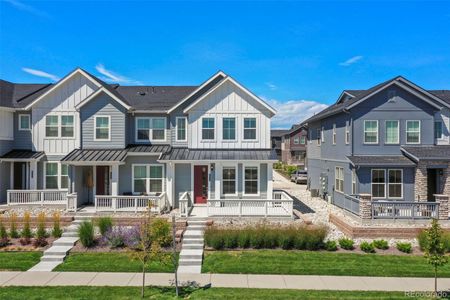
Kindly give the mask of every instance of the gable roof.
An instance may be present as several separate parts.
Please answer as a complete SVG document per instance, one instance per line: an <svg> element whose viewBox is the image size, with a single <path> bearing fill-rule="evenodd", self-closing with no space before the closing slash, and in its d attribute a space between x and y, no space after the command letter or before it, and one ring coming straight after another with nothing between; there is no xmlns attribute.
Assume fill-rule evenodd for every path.
<svg viewBox="0 0 450 300"><path fill-rule="evenodd" d="M288 133L289 131L289 129L273 129L269 132L271 133L271 137L281 137Z"/></svg>

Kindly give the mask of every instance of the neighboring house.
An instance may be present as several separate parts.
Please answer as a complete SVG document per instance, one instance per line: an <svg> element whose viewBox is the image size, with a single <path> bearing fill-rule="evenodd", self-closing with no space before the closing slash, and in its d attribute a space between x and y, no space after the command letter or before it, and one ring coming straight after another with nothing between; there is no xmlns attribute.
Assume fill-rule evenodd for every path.
<svg viewBox="0 0 450 300"><path fill-rule="evenodd" d="M276 154L277 159L280 161L282 160L282 140L283 136L290 130L280 129L272 129L271 132L272 149L274 149Z"/></svg>
<svg viewBox="0 0 450 300"><path fill-rule="evenodd" d="M309 131L307 161L309 181L309 187L313 193L331 197L332 203L350 210L349 200L356 201L350 195L369 194L373 201L390 203L402 201L434 202L436 194L450 195L450 140L449 136L450 98L450 90L426 90L404 78L399 76L366 90L345 90L334 104L304 122ZM383 212L389 214L401 214L402 210L391 206ZM418 206L409 212L413 216L421 211Z"/></svg>
<svg viewBox="0 0 450 300"><path fill-rule="evenodd" d="M270 121L275 113L274 109L226 74L219 72L199 86L122 86L115 84L107 84L79 67L55 84L16 84L2 80L0 99L0 157L0 201L11 204L67 204L70 210L85 205L95 205L96 210L143 210L150 198L156 206L175 208L199 204L207 205L210 215L250 214L263 215L271 214L269 199L283 199L284 194L272 194L272 164L277 160L271 150ZM258 209L239 211L239 201L246 202L241 206L258 207ZM251 199L268 200L263 206ZM257 210L270 207L261 213Z"/></svg>
<svg viewBox="0 0 450 300"><path fill-rule="evenodd" d="M281 147L282 157L282 161L290 165L296 165L301 168L305 168L306 150L307 133L307 129L303 126L299 125L293 125L290 130L283 135L282 140Z"/></svg>

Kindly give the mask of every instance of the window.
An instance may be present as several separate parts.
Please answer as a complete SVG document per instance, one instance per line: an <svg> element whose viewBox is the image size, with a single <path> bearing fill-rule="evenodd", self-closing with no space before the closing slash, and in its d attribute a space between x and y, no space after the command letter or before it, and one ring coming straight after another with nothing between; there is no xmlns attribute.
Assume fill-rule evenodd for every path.
<svg viewBox="0 0 450 300"><path fill-rule="evenodd" d="M236 194L236 168L234 167L223 167L222 173L223 187L223 193L224 195L229 194Z"/></svg>
<svg viewBox="0 0 450 300"><path fill-rule="evenodd" d="M166 118L162 117L155 118L141 117L137 117L136 120L136 141L164 141L165 139Z"/></svg>
<svg viewBox="0 0 450 300"><path fill-rule="evenodd" d="M68 165L62 164L61 165L60 184L60 188L63 189L67 189L68 187L68 181L69 183L68 176Z"/></svg>
<svg viewBox="0 0 450 300"><path fill-rule="evenodd" d="M356 169L353 169L352 172L352 195L356 195L357 191L356 190L356 184L357 178Z"/></svg>
<svg viewBox="0 0 450 300"><path fill-rule="evenodd" d="M70 115L65 115L61 116L61 137L74 137L74 116Z"/></svg>
<svg viewBox="0 0 450 300"><path fill-rule="evenodd" d="M179 141L185 141L187 140L186 127L187 123L187 119L184 117L177 117L176 120L176 140Z"/></svg>
<svg viewBox="0 0 450 300"><path fill-rule="evenodd" d="M388 198L402 198L403 187L402 180L402 173L403 173L401 169L389 169L388 172Z"/></svg>
<svg viewBox="0 0 450 300"><path fill-rule="evenodd" d="M58 189L58 163L56 162L47 162L45 165L45 188L50 189Z"/></svg>
<svg viewBox="0 0 450 300"><path fill-rule="evenodd" d="M47 115L49 116L46 116L46 137L58 137L58 116L51 115Z"/></svg>
<svg viewBox="0 0 450 300"><path fill-rule="evenodd" d="M258 167L256 166L248 166L244 167L244 194L258 194Z"/></svg>
<svg viewBox="0 0 450 300"><path fill-rule="evenodd" d="M306 136L301 136L300 139L300 144L304 145L305 143L306 145Z"/></svg>
<svg viewBox="0 0 450 300"><path fill-rule="evenodd" d="M348 124L346 124L345 133L345 144L349 144L350 142L350 129Z"/></svg>
<svg viewBox="0 0 450 300"><path fill-rule="evenodd" d="M159 193L163 192L164 178L163 170L163 166L159 165L133 165L133 193L145 194L152 193Z"/></svg>
<svg viewBox="0 0 450 300"><path fill-rule="evenodd" d="M151 119L152 123L152 127L151 129L152 133L151 134L152 140L165 140L165 135L166 119L164 118L153 118Z"/></svg>
<svg viewBox="0 0 450 300"><path fill-rule="evenodd" d="M321 143L321 134L322 136L321 131L318 127L317 132L317 143L320 147Z"/></svg>
<svg viewBox="0 0 450 300"><path fill-rule="evenodd" d="M294 139L294 144L298 145L300 142L300 138L297 136L295 136Z"/></svg>
<svg viewBox="0 0 450 300"><path fill-rule="evenodd" d="M386 120L385 143L388 144L399 144L399 121L397 120L388 120L387 122Z"/></svg>
<svg viewBox="0 0 450 300"><path fill-rule="evenodd" d="M436 121L434 124L435 139L443 139L443 122L441 121Z"/></svg>
<svg viewBox="0 0 450 300"><path fill-rule="evenodd" d="M235 118L223 118L223 140L235 140L236 138L236 125Z"/></svg>
<svg viewBox="0 0 450 300"><path fill-rule="evenodd" d="M416 120L412 121L407 121L406 124L406 143L409 144L420 144L420 121Z"/></svg>
<svg viewBox="0 0 450 300"><path fill-rule="evenodd" d="M30 123L30 115L24 114L20 114L19 117L19 127L18 125L19 131L27 131L31 129Z"/></svg>
<svg viewBox="0 0 450 300"><path fill-rule="evenodd" d="M95 140L106 140L106 141L110 140L110 117L108 116L95 116Z"/></svg>
<svg viewBox="0 0 450 300"><path fill-rule="evenodd" d="M385 190L386 179L385 176L385 170L381 169L372 169L371 174L372 179L371 180L371 193L373 198L385 198L386 195Z"/></svg>
<svg viewBox="0 0 450 300"><path fill-rule="evenodd" d="M138 118L136 119L137 125L137 140L140 141L149 141L150 139L150 119L148 118Z"/></svg>
<svg viewBox="0 0 450 300"><path fill-rule="evenodd" d="M344 192L344 169L341 167L336 167L335 170L335 190L339 192Z"/></svg>
<svg viewBox="0 0 450 300"><path fill-rule="evenodd" d="M256 140L256 118L244 118L244 140Z"/></svg>
<svg viewBox="0 0 450 300"><path fill-rule="evenodd" d="M324 129L324 127L322 127L320 132L321 134L321 141L322 143L325 142Z"/></svg>
<svg viewBox="0 0 450 300"><path fill-rule="evenodd" d="M378 121L365 120L364 123L364 143L367 144L377 144L378 142Z"/></svg>
<svg viewBox="0 0 450 300"><path fill-rule="evenodd" d="M337 141L336 134L336 124L333 124L332 140L332 144L335 145L336 145L336 139Z"/></svg>
<svg viewBox="0 0 450 300"><path fill-rule="evenodd" d="M202 140L214 140L215 138L215 119L213 118L203 118L202 121Z"/></svg>

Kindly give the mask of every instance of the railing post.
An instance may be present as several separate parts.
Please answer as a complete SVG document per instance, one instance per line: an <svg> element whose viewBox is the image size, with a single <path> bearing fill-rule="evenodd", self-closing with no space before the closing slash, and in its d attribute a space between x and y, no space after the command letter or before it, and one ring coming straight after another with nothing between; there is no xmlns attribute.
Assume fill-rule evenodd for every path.
<svg viewBox="0 0 450 300"><path fill-rule="evenodd" d="M10 200L11 192L9 191L7 191L7 203L8 207L10 204Z"/></svg>
<svg viewBox="0 0 450 300"><path fill-rule="evenodd" d="M242 217L242 200L239 200L238 204L239 202L239 217Z"/></svg>
<svg viewBox="0 0 450 300"><path fill-rule="evenodd" d="M369 219L373 218L373 209L371 195L369 194L360 194L360 217L363 219Z"/></svg>
<svg viewBox="0 0 450 300"><path fill-rule="evenodd" d="M437 203L435 209L437 218L440 220L448 220L449 218L449 197L448 195L436 194L435 196L434 194Z"/></svg>
<svg viewBox="0 0 450 300"><path fill-rule="evenodd" d="M40 198L41 206L45 205L44 204L44 192L43 191L39 193L40 195L40 196L41 200Z"/></svg>
<svg viewBox="0 0 450 300"><path fill-rule="evenodd" d="M117 204L117 198L113 196L112 199L112 201L113 211L116 212Z"/></svg>
<svg viewBox="0 0 450 300"><path fill-rule="evenodd" d="M263 202L265 203L265 217L267 217L268 213L268 201Z"/></svg>
<svg viewBox="0 0 450 300"><path fill-rule="evenodd" d="M97 196L94 196L94 203L95 211L97 211L98 203L97 204L98 200Z"/></svg>
<svg viewBox="0 0 450 300"><path fill-rule="evenodd" d="M414 221L415 218L415 209L416 205L414 204L413 203L411 210L411 216Z"/></svg>
<svg viewBox="0 0 450 300"><path fill-rule="evenodd" d="M137 209L138 205L137 206L138 202L138 200L135 196L134 201L135 213L137 213Z"/></svg>

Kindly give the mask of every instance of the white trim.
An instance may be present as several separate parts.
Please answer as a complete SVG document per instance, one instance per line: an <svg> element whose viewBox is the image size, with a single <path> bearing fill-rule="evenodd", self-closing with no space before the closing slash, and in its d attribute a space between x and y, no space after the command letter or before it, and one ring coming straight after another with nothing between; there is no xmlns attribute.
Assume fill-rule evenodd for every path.
<svg viewBox="0 0 450 300"><path fill-rule="evenodd" d="M374 145L378 144L379 142L379 121L377 120L364 120L363 125L363 144ZM366 142L366 122L376 122L377 126L376 137L376 142ZM370 132L372 132L371 130Z"/></svg>
<svg viewBox="0 0 450 300"><path fill-rule="evenodd" d="M242 141L245 142L255 142L259 140L259 133L258 135L259 129L258 131L259 125L258 127L259 119L255 116L243 116L242 119ZM253 139L245 139L245 131L246 129L249 130L255 130L255 138ZM255 121L255 127L250 128L245 128L245 119L254 119Z"/></svg>
<svg viewBox="0 0 450 300"><path fill-rule="evenodd" d="M30 131L31 129L31 115L29 114L19 114L18 117L18 130L21 131ZM27 117L28 119L28 128L22 128L21 125L22 125L21 120L22 117Z"/></svg>
<svg viewBox="0 0 450 300"><path fill-rule="evenodd" d="M321 134L322 136L321 132L321 128L317 128L316 131L317 138L316 136L317 144L319 146L321 146Z"/></svg>
<svg viewBox="0 0 450 300"><path fill-rule="evenodd" d="M399 77L398 80L404 82L404 83L409 85L414 88L425 94L431 98L437 101L443 105L449 108L450 108L450 104L449 104L438 97L436 96L424 89L403 77Z"/></svg>
<svg viewBox="0 0 450 300"><path fill-rule="evenodd" d="M223 116L222 115L221 120L221 141L226 143L227 142L237 142L238 138L238 119L237 117ZM235 123L234 130L234 139L224 139L224 129L225 131L224 123L224 119L234 119L234 125Z"/></svg>
<svg viewBox="0 0 450 300"><path fill-rule="evenodd" d="M351 185L351 189L352 195L358 194L357 193L357 177L356 168L353 168L352 171Z"/></svg>
<svg viewBox="0 0 450 300"><path fill-rule="evenodd" d="M48 189L46 180L47 178L46 172L47 168L47 164L56 164L57 166L57 172L56 176L54 175L48 177L56 177L57 179L57 187L54 189L63 190L67 190L69 189L69 185L67 188L62 188L61 185L62 174L61 173L62 169L61 165L63 164L59 161L45 161L43 167L43 185L44 189ZM68 186L69 184L69 167L68 165L68 172L67 176L68 180Z"/></svg>
<svg viewBox="0 0 450 300"><path fill-rule="evenodd" d="M120 104L122 106L128 110L130 110L132 107L127 104L104 87L102 85L100 88L91 94L85 99L76 105L75 108L76 110L80 110L81 108L82 107L93 99L101 93L103 92L104 93L109 96L114 100Z"/></svg>
<svg viewBox="0 0 450 300"><path fill-rule="evenodd" d="M386 177L387 183L387 198L390 199L403 199L403 188L404 180L403 173L403 169L388 169L387 172L387 179ZM389 173L391 171L400 171L401 173L401 183L391 183L396 185L400 184L401 188L401 196L399 197L390 197L389 194L390 185L389 178L390 178Z"/></svg>
<svg viewBox="0 0 450 300"><path fill-rule="evenodd" d="M405 136L406 140L405 139L406 144L421 144L421 120L406 120L405 132ZM414 133L417 131L408 131L408 122L419 122L419 129L418 142L408 142L408 132ZM434 131L433 133L433 139L434 137Z"/></svg>
<svg viewBox="0 0 450 300"><path fill-rule="evenodd" d="M400 144L400 121L398 120L385 120L385 129L384 144L391 145L396 145ZM387 133L388 135L387 126L387 122L397 122L397 141L395 142L388 142L387 139Z"/></svg>
<svg viewBox="0 0 450 300"><path fill-rule="evenodd" d="M333 123L332 136L332 145L336 145L337 141L336 123Z"/></svg>
<svg viewBox="0 0 450 300"><path fill-rule="evenodd" d="M161 179L162 181L162 189L161 193L165 192L166 177L165 179L165 165L163 164L152 164L138 163L136 164L131 164L131 169L132 173L131 180L131 189L133 194L137 194L139 192L135 192L134 181L135 181L134 170L135 166L141 167L145 167L146 172L145 183L146 193L158 193L156 192L151 192L150 189L150 179L152 179L150 176L150 167L155 166L161 167L162 169ZM153 178L154 180L158 180L160 178Z"/></svg>
<svg viewBox="0 0 450 300"><path fill-rule="evenodd" d="M186 108L183 112L186 113L189 111L199 103L225 83L229 81L235 85L247 94L252 98L261 104L273 114L275 115L276 114L276 110L269 105L264 101L255 95L232 78L229 76L227 76L220 82L215 86L204 94L199 97L199 98Z"/></svg>
<svg viewBox="0 0 450 300"><path fill-rule="evenodd" d="M44 140L50 140L54 139L63 140L74 140L76 139L77 131L77 127L75 114L68 112L53 112L55 113L50 113L46 115L45 114L44 123ZM62 117L65 116L65 117L69 116L73 117L73 136L67 136L63 137L62 134ZM58 130L57 135L58 136L47 136L47 132L46 131L47 127L56 127L54 126L48 126L46 121L48 116L49 117L57 117L57 124L56 126ZM51 154L56 155L56 152ZM67 153L61 153L64 155ZM70 127L68 126L63 126L66 127Z"/></svg>
<svg viewBox="0 0 450 300"><path fill-rule="evenodd" d="M238 183L239 181L238 163L223 163L221 167L221 188L220 195L224 197L233 196L238 196ZM223 172L224 168L233 168L235 171L235 193L232 193L224 194L224 181Z"/></svg>
<svg viewBox="0 0 450 300"><path fill-rule="evenodd" d="M215 142L217 139L217 120L215 116L204 116L202 117L201 118L201 124L200 141L203 142ZM212 128L205 128L206 130L210 129L209 130L213 129L214 135L214 139L203 139L203 120L205 119L213 119L214 121L214 127Z"/></svg>
<svg viewBox="0 0 450 300"><path fill-rule="evenodd" d="M444 133L444 121L442 120L435 120L434 123L434 139L437 141L441 141L446 140L446 137ZM439 123L441 128L441 135L440 137L436 137L436 124Z"/></svg>
<svg viewBox="0 0 450 300"><path fill-rule="evenodd" d="M176 117L175 122L175 140L178 142L186 142L188 139L187 134L188 136L188 124L187 117ZM185 122L185 129L184 127L185 133L185 138L183 139L179 139L178 136L178 120L184 120Z"/></svg>
<svg viewBox="0 0 450 300"><path fill-rule="evenodd" d="M370 180L371 186L371 191L370 193L372 197L372 199L386 199L386 185L387 181L386 174L386 169L376 168L371 168L370 170L371 178L371 182ZM373 186L374 184L379 185L383 184L381 183L374 183L373 180L373 171L383 171L384 173L384 196L382 197L374 197L373 194Z"/></svg>
<svg viewBox="0 0 450 300"><path fill-rule="evenodd" d="M242 166L242 195L245 196L260 196L261 190L261 172L260 164L252 163L243 163ZM245 188L245 180L246 182L245 175L245 171L246 167L256 167L257 169L257 192L256 194L252 193L246 193ZM268 197L270 197L269 194ZM253 181L255 180L250 180Z"/></svg>
<svg viewBox="0 0 450 300"><path fill-rule="evenodd" d="M343 96L346 95L351 96L349 97L353 98L356 96L352 94L347 91L343 90L345 91L342 91L336 102L336 104L341 102Z"/></svg>
<svg viewBox="0 0 450 300"><path fill-rule="evenodd" d="M339 166L335 166L335 173L334 180L335 178L334 186L334 190L335 192L344 193L345 185L345 180L344 167ZM337 186L338 181L342 181L342 190L337 188L338 184ZM343 178L338 177L338 174L341 173L342 177ZM341 172L338 172L339 169Z"/></svg>
<svg viewBox="0 0 450 300"><path fill-rule="evenodd" d="M139 117L135 117L135 139L134 139L136 143L149 142L166 142L167 140L167 117L163 116L151 116L153 117L145 116L141 116ZM152 124L154 119L164 119L164 139L154 139L152 138L153 134L153 126ZM149 139L139 139L138 136L138 120L148 120L149 122L149 126L148 131L149 135ZM186 127L186 138L187 136L187 125ZM160 130L162 129L158 129L156 130ZM143 130L145 129L140 129Z"/></svg>
<svg viewBox="0 0 450 300"><path fill-rule="evenodd" d="M321 133L320 140L321 138L321 143L325 143L325 133L324 126L322 126L321 128L320 135Z"/></svg>
<svg viewBox="0 0 450 300"><path fill-rule="evenodd" d="M348 125L346 121L345 130L345 135L344 140L345 138L345 143L347 146L350 142L350 125L349 123Z"/></svg>
<svg viewBox="0 0 450 300"><path fill-rule="evenodd" d="M94 130L93 135L94 141L111 141L111 116L109 115L94 115ZM108 138L106 139L101 139L97 138L97 118L108 118ZM98 128L102 128L104 127L100 127Z"/></svg>

